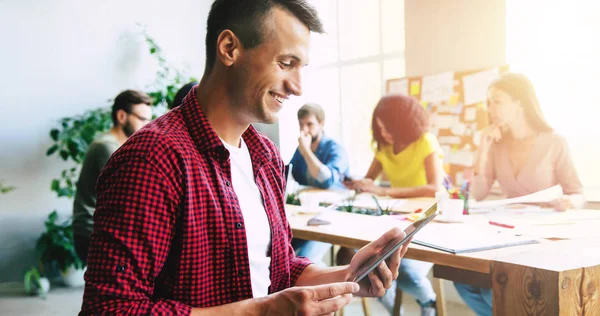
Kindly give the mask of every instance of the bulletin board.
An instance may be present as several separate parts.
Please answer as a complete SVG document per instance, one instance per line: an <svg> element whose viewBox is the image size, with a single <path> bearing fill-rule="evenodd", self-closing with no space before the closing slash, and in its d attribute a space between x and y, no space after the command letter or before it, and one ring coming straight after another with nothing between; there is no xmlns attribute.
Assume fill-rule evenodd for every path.
<svg viewBox="0 0 600 316"><path fill-rule="evenodd" d="M444 154L444 168L455 186L461 185L464 181L464 171L470 170L473 164L474 154L479 144L481 136L481 130L489 124L487 109L487 92L489 84L501 74L508 71L509 67L507 65L499 67L460 72L449 72L426 76L420 76L391 79L386 82L386 92L409 95L418 99L423 107L430 111L431 131L437 137Z"/></svg>

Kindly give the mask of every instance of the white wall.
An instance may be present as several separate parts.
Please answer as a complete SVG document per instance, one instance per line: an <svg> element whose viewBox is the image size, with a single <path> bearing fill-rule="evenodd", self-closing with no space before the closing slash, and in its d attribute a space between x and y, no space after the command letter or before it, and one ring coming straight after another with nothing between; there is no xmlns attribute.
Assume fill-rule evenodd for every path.
<svg viewBox="0 0 600 316"><path fill-rule="evenodd" d="M34 242L41 232L44 219L54 208L67 215L71 210L71 200L55 198L49 189L51 180L66 165L56 158L45 158L45 152L50 144L49 131L61 117L72 116L89 109L108 105L107 100L127 88L142 89L153 80L156 64L149 54L148 49L136 26L136 21L148 26L148 31L164 50L168 60L187 70L198 79L202 75L204 64L204 43L206 19L212 0L173 0L168 2L156 0L103 1L46 0L0 0L0 179L18 188L12 193L0 196L0 281L21 279L21 272L32 263Z"/></svg>
<svg viewBox="0 0 600 316"><path fill-rule="evenodd" d="M426 75L450 71L462 71L504 65L506 47L505 0L473 0L451 1L427 0L405 0L406 60L406 76L413 76Z"/></svg>

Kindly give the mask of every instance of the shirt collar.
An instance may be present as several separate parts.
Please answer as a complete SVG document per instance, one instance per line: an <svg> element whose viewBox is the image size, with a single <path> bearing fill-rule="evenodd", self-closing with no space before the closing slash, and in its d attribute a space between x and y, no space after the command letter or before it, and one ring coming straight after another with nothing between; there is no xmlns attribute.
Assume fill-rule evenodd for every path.
<svg viewBox="0 0 600 316"><path fill-rule="evenodd" d="M197 148L201 152L207 152L222 160L228 160L229 154L218 135L203 112L197 98L197 85L195 85L183 100L182 105L180 106L184 120L188 128L190 134ZM261 166L272 159L270 147L266 144L266 140L259 134L253 126L249 126L249 128L243 133L242 137L246 143L254 166Z"/></svg>

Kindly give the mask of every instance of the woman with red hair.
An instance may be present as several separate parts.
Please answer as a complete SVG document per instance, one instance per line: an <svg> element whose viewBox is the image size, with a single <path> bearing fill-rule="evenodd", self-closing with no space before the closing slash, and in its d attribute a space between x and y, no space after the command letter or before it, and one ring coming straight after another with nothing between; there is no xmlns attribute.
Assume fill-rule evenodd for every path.
<svg viewBox="0 0 600 316"><path fill-rule="evenodd" d="M381 98L374 111L372 118L372 132L376 147L375 156L369 169L364 179L346 182L349 188L382 196L388 196L396 198L425 197L434 197L436 192L442 188L444 173L442 165L442 151L435 135L429 132L430 125L428 112L423 108L417 100L411 97L402 95L388 95ZM376 185L374 181L384 172L390 182L391 188Z"/></svg>
<svg viewBox="0 0 600 316"><path fill-rule="evenodd" d="M375 156L369 169L364 179L349 181L345 183L348 188L383 196L388 196L396 198L425 197L434 197L436 192L443 189L444 172L442 166L442 151L435 135L429 132L430 123L428 114L416 99L402 95L388 95L381 98L374 111L372 118L372 130L374 141L376 145ZM436 297L427 275L433 264L414 260L403 259L399 271L397 286L404 292L411 294L421 306L421 315L436 315L435 305ZM390 182L391 187L385 187L375 184L374 180L384 172ZM382 301L388 308L392 305L389 294L393 295L394 291L389 291Z"/></svg>

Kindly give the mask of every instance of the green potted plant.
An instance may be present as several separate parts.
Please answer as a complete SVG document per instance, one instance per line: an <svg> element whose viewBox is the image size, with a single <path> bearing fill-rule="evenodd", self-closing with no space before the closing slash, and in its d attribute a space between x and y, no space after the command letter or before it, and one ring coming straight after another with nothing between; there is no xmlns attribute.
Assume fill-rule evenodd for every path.
<svg viewBox="0 0 600 316"><path fill-rule="evenodd" d="M57 157L69 165L52 180L50 188L58 197L71 199L75 196L77 179L88 148L94 140L98 134L105 132L112 126L111 111L110 106L85 111L81 114L60 119L57 126L50 131L49 136L53 142L46 152L47 157ZM37 244L37 249L40 253L43 264L49 265L60 270L63 280L67 285L76 286L83 284L83 276L84 266L75 251L72 231L71 218L59 223L56 210L48 216L46 223L46 230L40 237ZM154 105L165 109L173 103L175 95L180 86L195 79L186 75L167 61L162 50L151 36L147 32L145 26L139 25L141 34L144 38L150 53L158 62L158 67L154 81L147 86L145 90L154 100Z"/></svg>
<svg viewBox="0 0 600 316"><path fill-rule="evenodd" d="M24 278L24 288L26 293L30 295L38 295L45 299L47 294L50 289L50 284L49 280L40 273L37 268L33 267L25 273Z"/></svg>
<svg viewBox="0 0 600 316"><path fill-rule="evenodd" d="M36 248L39 253L42 264L60 271L63 282L68 286L75 287L84 285L83 275L85 271L85 266L78 256L75 250L71 220L67 220L62 222L58 222L58 215L56 211L52 211L45 222L46 230L42 233L37 242Z"/></svg>

